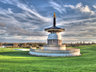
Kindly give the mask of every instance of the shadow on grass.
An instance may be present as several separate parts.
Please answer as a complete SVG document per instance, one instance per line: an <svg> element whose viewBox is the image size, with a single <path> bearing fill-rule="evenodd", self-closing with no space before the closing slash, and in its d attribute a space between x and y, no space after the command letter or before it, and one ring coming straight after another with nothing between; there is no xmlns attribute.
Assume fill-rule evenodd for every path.
<svg viewBox="0 0 96 72"><path fill-rule="evenodd" d="M35 57L46 58L45 56L41 56L31 55L30 56L29 51L9 51L7 52L0 52L0 55L7 56L14 56L18 57L16 56L21 57ZM46 57L49 58L51 57Z"/></svg>
<svg viewBox="0 0 96 72"><path fill-rule="evenodd" d="M10 51L8 52L1 52L0 55L7 56L19 56L26 57L30 57L32 56L27 53L30 51L11 51L13 52Z"/></svg>
<svg viewBox="0 0 96 72"><path fill-rule="evenodd" d="M69 58L69 57L46 57L46 56L36 56L36 55L31 55L29 54L29 51L9 51L9 52L0 52L0 55L3 55L3 56L14 56L15 57L16 56L16 57L37 57L42 59L43 58L43 59L50 59L51 58L51 59L55 59L55 58L58 59L58 58ZM76 56L76 57L80 57L80 56ZM73 58L73 57L70 57L70 58ZM74 57L75 57L75 56Z"/></svg>

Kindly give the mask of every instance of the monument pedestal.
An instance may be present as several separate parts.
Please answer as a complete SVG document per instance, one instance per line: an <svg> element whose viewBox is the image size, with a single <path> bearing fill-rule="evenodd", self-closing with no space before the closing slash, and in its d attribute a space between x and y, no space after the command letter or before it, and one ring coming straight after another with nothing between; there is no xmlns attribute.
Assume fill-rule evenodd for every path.
<svg viewBox="0 0 96 72"><path fill-rule="evenodd" d="M72 48L66 48L66 50L57 50L43 49L32 49L31 47L29 54L31 55L40 56L45 56L56 57L60 57L64 56L62 57L71 56L80 56L81 54L80 53L80 49Z"/></svg>
<svg viewBox="0 0 96 72"><path fill-rule="evenodd" d="M66 45L47 45L43 47L45 51L46 50L66 50Z"/></svg>

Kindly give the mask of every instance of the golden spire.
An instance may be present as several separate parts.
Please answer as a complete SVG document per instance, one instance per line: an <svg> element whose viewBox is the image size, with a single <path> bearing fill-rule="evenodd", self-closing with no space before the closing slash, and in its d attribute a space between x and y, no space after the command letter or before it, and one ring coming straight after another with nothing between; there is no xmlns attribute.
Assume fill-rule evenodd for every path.
<svg viewBox="0 0 96 72"><path fill-rule="evenodd" d="M56 27L56 16L54 11L53 22L53 27Z"/></svg>
<svg viewBox="0 0 96 72"><path fill-rule="evenodd" d="M54 13L54 18L56 18L55 11Z"/></svg>

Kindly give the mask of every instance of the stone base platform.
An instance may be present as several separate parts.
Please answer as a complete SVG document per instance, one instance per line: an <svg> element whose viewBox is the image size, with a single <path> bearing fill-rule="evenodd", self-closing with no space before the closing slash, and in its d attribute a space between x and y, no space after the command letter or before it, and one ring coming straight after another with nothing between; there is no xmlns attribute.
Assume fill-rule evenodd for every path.
<svg viewBox="0 0 96 72"><path fill-rule="evenodd" d="M80 53L80 49L72 48L66 48L66 50L51 50L37 49L33 49L31 48L29 52L30 55L43 56L47 56L56 57L60 57L73 56L80 56L81 54Z"/></svg>
<svg viewBox="0 0 96 72"><path fill-rule="evenodd" d="M66 50L66 45L46 45L42 48L45 50Z"/></svg>

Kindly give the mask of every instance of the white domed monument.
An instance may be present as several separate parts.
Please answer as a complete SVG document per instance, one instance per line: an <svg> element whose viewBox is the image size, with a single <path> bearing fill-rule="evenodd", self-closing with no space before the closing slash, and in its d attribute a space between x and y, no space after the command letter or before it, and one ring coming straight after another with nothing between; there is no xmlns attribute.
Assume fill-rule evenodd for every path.
<svg viewBox="0 0 96 72"><path fill-rule="evenodd" d="M50 56L55 57L62 56L66 57L67 56L80 56L81 54L80 53L80 49L72 48L66 48L66 45L62 45L62 39L60 33L61 31L62 33L65 29L60 28L56 26L56 16L54 12L53 21L53 26L49 28L47 28L44 30L50 33L48 36L47 42L47 46L46 44L43 48L39 49L36 49L30 48L29 54L31 55L42 56Z"/></svg>

